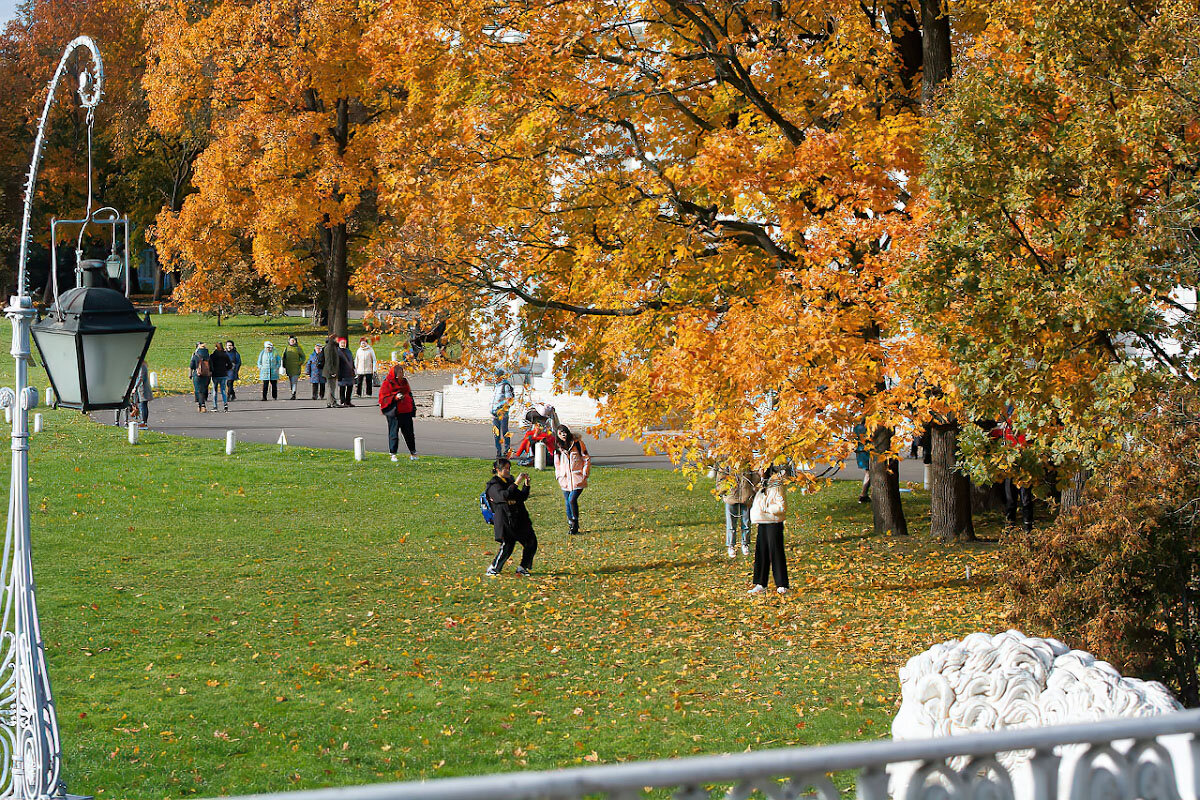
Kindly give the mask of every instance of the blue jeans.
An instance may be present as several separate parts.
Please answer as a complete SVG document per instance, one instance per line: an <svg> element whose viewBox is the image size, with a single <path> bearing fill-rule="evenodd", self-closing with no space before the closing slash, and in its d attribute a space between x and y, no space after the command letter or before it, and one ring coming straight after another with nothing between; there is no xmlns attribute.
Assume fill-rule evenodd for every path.
<svg viewBox="0 0 1200 800"><path fill-rule="evenodd" d="M725 503L726 545L729 549L734 547L736 535L740 526L742 545L748 547L750 536L750 508L748 504L742 503Z"/></svg>
<svg viewBox="0 0 1200 800"><path fill-rule="evenodd" d="M139 411L139 421L142 423L148 423L149 403L148 401L138 401Z"/></svg>
<svg viewBox="0 0 1200 800"><path fill-rule="evenodd" d="M579 515L578 500L583 488L571 490L564 490L563 493L565 504L567 520L572 523L578 521Z"/></svg>
<svg viewBox="0 0 1200 800"><path fill-rule="evenodd" d="M194 394L198 406L204 406L208 398L208 390L211 377L195 375L193 378Z"/></svg>
<svg viewBox="0 0 1200 800"><path fill-rule="evenodd" d="M507 457L510 449L511 439L509 428L509 416L507 411L500 413L493 412L493 429L496 452L497 459Z"/></svg>
<svg viewBox="0 0 1200 800"><path fill-rule="evenodd" d="M213 394L214 410L218 410L218 396L223 404L228 406L228 393L227 389L228 381L227 377L212 377L213 387Z"/></svg>

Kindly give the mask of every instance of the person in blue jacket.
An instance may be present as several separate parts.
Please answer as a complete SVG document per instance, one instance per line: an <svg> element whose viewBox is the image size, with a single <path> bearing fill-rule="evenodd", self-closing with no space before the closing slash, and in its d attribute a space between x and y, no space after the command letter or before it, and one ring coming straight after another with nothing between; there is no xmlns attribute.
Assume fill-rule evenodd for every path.
<svg viewBox="0 0 1200 800"><path fill-rule="evenodd" d="M260 379L262 383L262 398L264 402L267 398L268 385L271 392L272 400L277 399L277 386L282 362L279 354L275 353L272 341L266 341L257 361Z"/></svg>
<svg viewBox="0 0 1200 800"><path fill-rule="evenodd" d="M323 344L317 344L307 361L306 368L311 386L313 400L324 399L326 388L326 380L324 376L324 348Z"/></svg>
<svg viewBox="0 0 1200 800"><path fill-rule="evenodd" d="M237 350L232 340L227 340L224 345L226 353L232 363L232 367L227 378L226 386L229 400L236 400L235 383L238 378L242 364L242 358L240 354Z"/></svg>

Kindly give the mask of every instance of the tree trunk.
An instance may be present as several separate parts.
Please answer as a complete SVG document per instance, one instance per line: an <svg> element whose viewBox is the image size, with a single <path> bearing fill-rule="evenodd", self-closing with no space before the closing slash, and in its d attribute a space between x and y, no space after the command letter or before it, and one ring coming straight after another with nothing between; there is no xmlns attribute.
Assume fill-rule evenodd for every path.
<svg viewBox="0 0 1200 800"><path fill-rule="evenodd" d="M922 104L928 107L932 102L941 84L950 78L952 67L950 19L942 0L920 0L921 13L923 78L922 83Z"/></svg>
<svg viewBox="0 0 1200 800"><path fill-rule="evenodd" d="M930 476L931 506L931 535L945 543L959 539L970 540L975 539L971 511L971 492L969 479L957 470L957 437L960 427L955 420L947 424L934 423L931 427L931 453Z"/></svg>
<svg viewBox="0 0 1200 800"><path fill-rule="evenodd" d="M891 428L879 426L872 433L872 454L870 470L871 501L873 514L874 530L877 535L891 533L897 535L907 535L908 531L899 492L898 461L875 456L875 453L887 453L891 446L893 432Z"/></svg>
<svg viewBox="0 0 1200 800"><path fill-rule="evenodd" d="M1065 512L1082 504L1085 487L1090 474L1087 470L1080 470L1075 472L1061 494L1061 499L1059 513Z"/></svg>
<svg viewBox="0 0 1200 800"><path fill-rule="evenodd" d="M152 301L160 301L163 295L164 275L161 265L156 254L152 256L153 270Z"/></svg>
<svg viewBox="0 0 1200 800"><path fill-rule="evenodd" d="M328 315L328 329L330 334L339 337L348 337L348 280L347 257L347 225L344 223L333 226L329 231L329 262L327 272L327 288L329 296Z"/></svg>

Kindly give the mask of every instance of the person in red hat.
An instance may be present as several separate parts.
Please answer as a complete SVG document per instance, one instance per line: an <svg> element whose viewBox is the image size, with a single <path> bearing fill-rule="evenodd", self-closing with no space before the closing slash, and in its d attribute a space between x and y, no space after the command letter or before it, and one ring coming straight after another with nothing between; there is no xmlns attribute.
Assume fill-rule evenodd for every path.
<svg viewBox="0 0 1200 800"><path fill-rule="evenodd" d="M412 461L417 460L414 431L415 403L409 383L406 378L402 366L395 364L379 389L379 403L381 411L387 420L388 426L389 448L392 462L398 461L399 434L402 433Z"/></svg>

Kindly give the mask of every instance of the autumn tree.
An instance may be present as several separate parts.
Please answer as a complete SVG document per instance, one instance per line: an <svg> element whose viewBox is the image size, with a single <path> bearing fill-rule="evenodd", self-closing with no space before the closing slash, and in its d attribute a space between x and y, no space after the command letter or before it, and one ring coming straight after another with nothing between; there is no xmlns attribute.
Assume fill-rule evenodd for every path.
<svg viewBox="0 0 1200 800"><path fill-rule="evenodd" d="M437 286L430 305L465 328L485 318L495 346L473 350L478 364L513 358L502 334L516 327L531 347L563 342L561 361L571 382L608 399L602 417L608 430L633 435L682 419L682 432L650 439L684 463L721 459L743 467L785 457L799 463L838 463L852 451L854 423L866 418L876 458L874 505L876 529L906 532L894 466L894 433L930 402L915 375L917 343L908 335L892 292L899 261L891 240L908 222L909 180L919 172L923 57L920 8L905 0L875 2L539 2L499 7L479 1L436 6L408 0L385 6L370 37L378 79L401 79L409 90L405 110L379 139L385 190L380 200L397 223L393 245L360 279L364 292L386 306L411 293L414 283ZM925 93L932 96L947 59Z"/></svg>
<svg viewBox="0 0 1200 800"><path fill-rule="evenodd" d="M281 291L316 290L326 298L329 330L343 336L347 330L349 275L373 228L375 122L400 93L391 82L367 83L370 63L359 44L374 5L353 0L269 2L262 0L225 0L211 3L166 3L157 10L145 86L150 99L151 121L158 130L174 134L195 118L209 118L208 140L194 162L194 189L177 211L167 209L159 218L156 241L166 262L184 266L194 284L185 295L194 308L221 301L201 288L221 286L220 276L246 252L255 271Z"/></svg>
<svg viewBox="0 0 1200 800"><path fill-rule="evenodd" d="M1194 57L1198 45L1196 8L1180 2L1106 0L1081 7L1065 0L997 6L994 19L952 86L928 140L926 181L931 199L919 230L927 246L914 257L907 283L921 329L949 350L957 371L954 378L971 418L998 418L1006 402L1015 403L1014 424L1027 434L1036 458L985 448L982 432L968 428L963 445L979 478L1008 473L1029 484L1053 469L1066 489L1065 506L1076 501L1083 473L1111 456L1164 383L1192 382L1196 376L1197 190L1200 138Z"/></svg>

